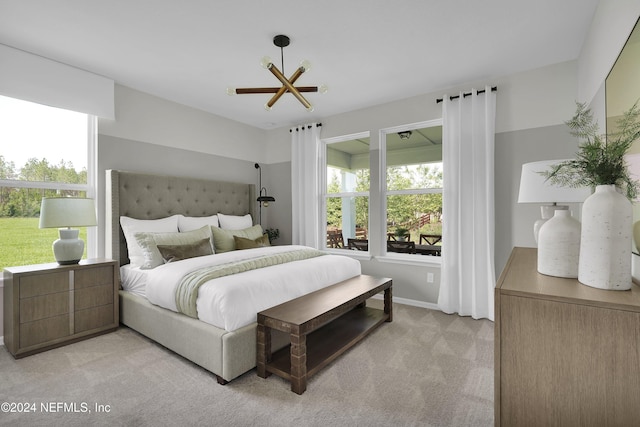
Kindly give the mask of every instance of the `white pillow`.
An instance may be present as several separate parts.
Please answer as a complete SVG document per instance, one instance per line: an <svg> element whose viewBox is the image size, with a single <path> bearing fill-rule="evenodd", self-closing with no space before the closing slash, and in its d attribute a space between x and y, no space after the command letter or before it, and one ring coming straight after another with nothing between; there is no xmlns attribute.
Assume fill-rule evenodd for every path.
<svg viewBox="0 0 640 427"><path fill-rule="evenodd" d="M135 238L135 233L142 232L178 232L178 219L179 215L174 215L169 217L153 220L144 220L136 219L124 216L120 216L120 222L127 244L129 259L132 266L141 266L144 262L144 255L141 248Z"/></svg>
<svg viewBox="0 0 640 427"><path fill-rule="evenodd" d="M211 230L210 226L203 226L201 229L181 233L177 232L156 233L152 232L140 232L135 234L135 237L142 250L144 257L144 261L139 269L151 269L163 264L164 260L156 245L181 245L198 243L204 239L208 239L211 245Z"/></svg>
<svg viewBox="0 0 640 427"><path fill-rule="evenodd" d="M249 214L242 216L227 215L218 213L218 219L220 226L220 228L228 230L241 230L246 229L252 227L253 223L251 215Z"/></svg>
<svg viewBox="0 0 640 427"><path fill-rule="evenodd" d="M180 215L178 219L178 229L180 232L184 232L196 230L201 228L206 225L213 226L217 227L219 223L217 215L214 215L206 217L187 217Z"/></svg>

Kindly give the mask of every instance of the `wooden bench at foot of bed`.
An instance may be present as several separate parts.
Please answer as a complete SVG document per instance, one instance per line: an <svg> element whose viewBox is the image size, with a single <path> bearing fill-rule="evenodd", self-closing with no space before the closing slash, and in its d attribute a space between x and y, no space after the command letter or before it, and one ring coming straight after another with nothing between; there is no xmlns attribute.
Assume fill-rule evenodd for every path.
<svg viewBox="0 0 640 427"><path fill-rule="evenodd" d="M258 313L257 340L257 374L264 379L272 373L291 381L291 390L300 395L306 390L307 379L357 343L382 323L392 321L392 279L365 275L360 275L276 306ZM272 354L272 329L288 333L290 338L290 345ZM366 306L366 300L384 290L384 310L374 309Z"/></svg>

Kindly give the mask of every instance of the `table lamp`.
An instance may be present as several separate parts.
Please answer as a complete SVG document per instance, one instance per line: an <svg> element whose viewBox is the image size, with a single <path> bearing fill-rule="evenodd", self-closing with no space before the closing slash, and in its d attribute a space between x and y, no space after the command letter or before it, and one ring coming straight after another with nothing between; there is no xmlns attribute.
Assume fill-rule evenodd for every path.
<svg viewBox="0 0 640 427"><path fill-rule="evenodd" d="M557 205L557 203L582 203L591 194L591 190L586 187L577 188L563 187L552 184L541 173L549 170L551 166L565 161L567 159L560 159L558 160L549 160L526 163L522 165L521 179L520 183L518 203L535 203L542 204L541 209L541 218L534 223L534 236L537 244L540 227L553 216L556 210L568 210L568 206L564 205Z"/></svg>
<svg viewBox="0 0 640 427"><path fill-rule="evenodd" d="M96 226L95 204L93 199L73 197L60 197L48 198L46 197L42 199L40 214L39 228L59 228L59 239L53 243L53 250L56 261L61 265L77 264L82 257L84 250L84 242L78 238L79 234L79 229L70 229L73 227Z"/></svg>

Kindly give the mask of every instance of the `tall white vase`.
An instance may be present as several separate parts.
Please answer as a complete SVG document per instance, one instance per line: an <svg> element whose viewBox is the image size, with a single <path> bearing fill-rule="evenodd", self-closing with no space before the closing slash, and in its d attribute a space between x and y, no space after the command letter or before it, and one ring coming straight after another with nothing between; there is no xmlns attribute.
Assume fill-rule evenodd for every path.
<svg viewBox="0 0 640 427"><path fill-rule="evenodd" d="M577 278L578 274L580 247L581 229L581 223L573 218L569 210L556 210L554 216L543 224L539 231L538 244L538 248L537 269L539 273L556 277L573 278Z"/></svg>
<svg viewBox="0 0 640 427"><path fill-rule="evenodd" d="M596 187L595 192L585 200L582 212L582 225L578 280L582 283L592 287L610 290L627 290L631 288L632 206L628 199L617 191L614 185L601 185Z"/></svg>

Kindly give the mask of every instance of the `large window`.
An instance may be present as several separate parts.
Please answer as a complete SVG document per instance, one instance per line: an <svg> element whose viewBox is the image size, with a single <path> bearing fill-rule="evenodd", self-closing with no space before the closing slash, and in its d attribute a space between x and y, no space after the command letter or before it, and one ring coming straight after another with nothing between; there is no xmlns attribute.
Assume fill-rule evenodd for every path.
<svg viewBox="0 0 640 427"><path fill-rule="evenodd" d="M442 125L438 122L425 123L418 127L397 128L383 131L382 145L384 154L383 161L385 172L385 181L383 199L386 204L386 252L437 256L441 255L442 235L442 196L443 182L442 145Z"/></svg>
<svg viewBox="0 0 640 427"><path fill-rule="evenodd" d="M51 245L58 237L57 229L38 229L41 197L62 196L80 196L95 197L94 154L95 117L66 110L0 96L0 167L0 265L0 269L9 266L54 262ZM90 229L81 229L81 238L87 242L85 255L95 255L96 232L94 227Z"/></svg>
<svg viewBox="0 0 640 427"><path fill-rule="evenodd" d="M442 209L443 177L442 148L442 120L428 122L380 130L379 152L372 148L368 133L333 138L324 140L325 180L324 203L323 208L326 221L326 248L362 251L374 256L387 255L401 259L408 257L412 260L439 262L442 248ZM375 170L370 169L371 165L377 165Z"/></svg>
<svg viewBox="0 0 640 427"><path fill-rule="evenodd" d="M324 141L326 165L326 182L324 211L326 222L327 248L353 249L368 251L369 205L370 169L369 171L369 134L360 134L343 139Z"/></svg>

